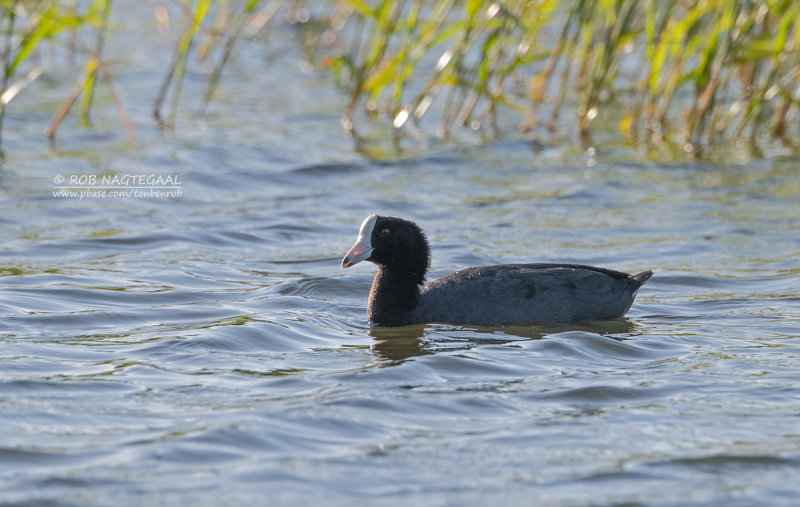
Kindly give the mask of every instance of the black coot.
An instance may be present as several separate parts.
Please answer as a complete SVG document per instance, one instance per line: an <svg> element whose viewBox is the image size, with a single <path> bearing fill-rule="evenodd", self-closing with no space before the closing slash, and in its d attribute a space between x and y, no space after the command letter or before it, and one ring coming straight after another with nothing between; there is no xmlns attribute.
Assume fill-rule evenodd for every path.
<svg viewBox="0 0 800 507"><path fill-rule="evenodd" d="M510 325L544 323L558 323L621 317L628 311L638 290L653 275L652 270L633 275L596 267L568 264L512 264L469 268L424 285L430 262L430 249L423 231L414 223L400 218L371 215L361 225L357 241L343 259L341 267L346 268L366 259L379 267L369 295L368 312L370 324L388 326L438 322L442 323L484 325Z"/></svg>

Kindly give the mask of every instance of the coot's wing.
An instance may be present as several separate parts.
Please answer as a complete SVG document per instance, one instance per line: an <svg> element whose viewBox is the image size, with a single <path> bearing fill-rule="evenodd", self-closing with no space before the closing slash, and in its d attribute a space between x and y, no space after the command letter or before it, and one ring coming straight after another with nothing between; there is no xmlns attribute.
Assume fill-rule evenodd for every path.
<svg viewBox="0 0 800 507"><path fill-rule="evenodd" d="M454 273L425 286L422 291L415 320L419 322L443 322L494 325L546 322L562 322L620 317L628 310L641 283L624 273L590 266L555 264L516 264L471 268Z"/></svg>

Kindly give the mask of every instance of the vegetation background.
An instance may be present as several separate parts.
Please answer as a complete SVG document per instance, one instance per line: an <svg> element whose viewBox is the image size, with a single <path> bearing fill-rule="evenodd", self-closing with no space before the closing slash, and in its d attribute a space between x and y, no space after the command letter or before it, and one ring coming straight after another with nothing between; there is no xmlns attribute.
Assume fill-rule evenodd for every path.
<svg viewBox="0 0 800 507"><path fill-rule="evenodd" d="M566 128L582 141L601 129L627 144L646 147L655 159L669 154L713 158L715 151L732 143L747 143L757 158L760 145L777 143L794 153L798 145L800 93L800 3L792 0L749 1L745 0L509 0L505 2L477 0L151 0L155 29L174 34L174 49L152 107L154 118L167 130L174 128L187 68L205 75L203 96L195 98L199 115L209 106L227 67L243 44L258 40L268 45L271 25L291 25L308 64L327 73L347 98L341 125L352 136L377 124L389 127L398 142L410 137L447 136L462 128L484 137L495 137L510 129L541 139ZM0 43L3 73L0 83L0 125L16 97L49 71L46 54L60 53L83 72L52 116L47 134L53 138L65 116L74 108L88 127L95 94L107 92L132 143L136 131L128 116L129 105L114 92L115 67L104 59L104 45L120 28L109 22L114 7L112 0L0 0Z"/></svg>

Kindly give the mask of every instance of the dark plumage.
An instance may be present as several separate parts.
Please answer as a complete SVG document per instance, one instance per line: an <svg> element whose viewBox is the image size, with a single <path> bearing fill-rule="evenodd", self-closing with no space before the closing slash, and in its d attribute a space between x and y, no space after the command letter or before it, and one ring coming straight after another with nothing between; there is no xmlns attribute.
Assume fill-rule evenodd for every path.
<svg viewBox="0 0 800 507"><path fill-rule="evenodd" d="M430 262L430 250L424 232L414 223L400 218L371 215L362 222L357 241L341 262L344 269L365 259L379 266L369 295L368 314L371 325L391 326L436 322L457 324L500 325L571 322L585 320L609 319L623 316L629 309L639 288L652 277L652 271L645 271L635 275L589 266L569 264L513 264L468 268L424 285Z"/></svg>

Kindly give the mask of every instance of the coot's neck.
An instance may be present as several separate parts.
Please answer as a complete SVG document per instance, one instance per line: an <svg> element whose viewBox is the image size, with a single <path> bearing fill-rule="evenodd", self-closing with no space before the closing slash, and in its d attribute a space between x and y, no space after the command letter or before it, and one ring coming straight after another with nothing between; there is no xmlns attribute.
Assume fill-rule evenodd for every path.
<svg viewBox="0 0 800 507"><path fill-rule="evenodd" d="M411 323L412 317L419 300L421 286L424 282L425 271L400 269L396 266L379 266L373 282L369 297L368 310L369 321L373 324L384 326L398 326Z"/></svg>

